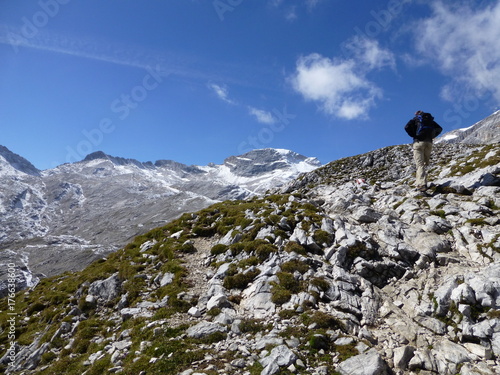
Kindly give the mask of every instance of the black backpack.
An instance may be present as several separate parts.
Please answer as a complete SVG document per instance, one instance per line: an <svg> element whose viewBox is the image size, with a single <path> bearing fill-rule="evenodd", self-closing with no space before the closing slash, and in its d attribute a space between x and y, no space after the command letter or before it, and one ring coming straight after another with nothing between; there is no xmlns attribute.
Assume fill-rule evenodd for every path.
<svg viewBox="0 0 500 375"><path fill-rule="evenodd" d="M434 117L429 113L423 113L415 117L415 123L416 127L414 139L415 138L420 141L431 140L440 134L441 130L440 126L434 122Z"/></svg>

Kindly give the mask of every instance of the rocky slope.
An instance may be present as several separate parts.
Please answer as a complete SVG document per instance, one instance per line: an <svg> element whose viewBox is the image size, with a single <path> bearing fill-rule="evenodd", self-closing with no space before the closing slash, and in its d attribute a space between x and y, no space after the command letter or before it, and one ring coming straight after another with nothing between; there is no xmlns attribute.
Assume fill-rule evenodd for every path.
<svg viewBox="0 0 500 375"><path fill-rule="evenodd" d="M395 146L330 163L265 196L219 203L178 219L137 237L122 249L76 273L69 273L42 280L36 287L2 303L0 344L5 355L0 361L6 373L13 374L218 374L445 374L480 375L500 373L500 144L485 146L448 145L435 148L431 173L435 186L424 196L412 189L412 159L410 146ZM7 314L9 306L16 315L13 323ZM16 340L8 337L14 325ZM9 359L9 348L15 349L15 354Z"/></svg>
<svg viewBox="0 0 500 375"><path fill-rule="evenodd" d="M228 158L221 165L191 166L168 160L143 163L136 160L110 156L100 151L89 155L81 162L63 165L46 171L39 171L25 159L2 146L0 150L0 247L0 295L5 294L6 264L14 262L18 268L18 287L30 286L42 277L51 276L67 271L78 270L109 253L117 250L137 235L164 224L186 212L196 211L216 202L228 199L243 199L281 185L303 172L311 171L320 165L318 160L305 157L291 151L271 149L256 150L241 156Z"/></svg>
<svg viewBox="0 0 500 375"><path fill-rule="evenodd" d="M471 126L466 128L454 130L446 133L437 139L437 143L454 143L477 144L491 144L500 142L500 111L496 111L496 112L482 120Z"/></svg>

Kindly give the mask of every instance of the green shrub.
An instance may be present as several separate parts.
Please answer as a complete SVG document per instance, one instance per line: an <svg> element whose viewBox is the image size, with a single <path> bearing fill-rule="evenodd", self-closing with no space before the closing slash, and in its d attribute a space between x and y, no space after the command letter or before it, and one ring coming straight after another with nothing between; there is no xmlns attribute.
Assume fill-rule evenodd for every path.
<svg viewBox="0 0 500 375"><path fill-rule="evenodd" d="M303 256L307 255L307 251L306 250L303 246L298 243L293 241L289 241L285 246L284 250L289 253L294 252L300 255L304 255Z"/></svg>
<svg viewBox="0 0 500 375"><path fill-rule="evenodd" d="M47 364L56 358L57 358L57 355L51 351L49 351L42 354L41 360L41 364Z"/></svg>
<svg viewBox="0 0 500 375"><path fill-rule="evenodd" d="M344 324L340 321L327 313L319 311L315 311L312 315L306 313L301 315L302 322L308 326L312 324L317 324L318 328L329 329L344 329Z"/></svg>
<svg viewBox="0 0 500 375"><path fill-rule="evenodd" d="M98 375L105 374L108 370L108 369L112 367L110 356L109 355L95 362L90 369L89 369L84 373L87 375Z"/></svg>
<svg viewBox="0 0 500 375"><path fill-rule="evenodd" d="M259 259L255 256L251 256L247 258L240 261L238 265L240 267L244 269L245 269L252 266L257 266L259 263Z"/></svg>
<svg viewBox="0 0 500 375"><path fill-rule="evenodd" d="M293 274L292 274L288 272L278 272L277 275L281 287L293 293L298 293L300 290L300 282L294 278Z"/></svg>
<svg viewBox="0 0 500 375"><path fill-rule="evenodd" d="M215 256L225 253L229 247L227 245L223 244L218 244L214 246L213 246L211 250L211 255Z"/></svg>
<svg viewBox="0 0 500 375"><path fill-rule="evenodd" d="M265 220L267 224L272 225L276 225L280 220L280 216L274 214L270 214L272 215L267 216Z"/></svg>
<svg viewBox="0 0 500 375"><path fill-rule="evenodd" d="M190 343L184 341L186 340L166 340L159 343L153 348L149 348L148 355L158 357L159 359L156 363L148 366L148 373L155 374L177 374L190 366L195 362L202 360L205 356L206 351L202 350L195 350L196 348ZM144 368L140 368L136 370L144 370ZM176 353L173 355L169 354Z"/></svg>
<svg viewBox="0 0 500 375"><path fill-rule="evenodd" d="M271 293L271 301L277 305L281 305L289 301L290 301L292 294L299 292L301 288L300 282L293 277L293 275L287 272L278 272L277 275L279 282L280 283L272 282Z"/></svg>
<svg viewBox="0 0 500 375"><path fill-rule="evenodd" d="M331 242L333 238L333 236L327 232L323 230L316 230L313 236L314 241L319 244L323 244L330 245Z"/></svg>
<svg viewBox="0 0 500 375"><path fill-rule="evenodd" d="M237 242L239 243L237 243L230 245L229 250L230 248L231 254L232 256L236 256L242 252L245 251L246 246L245 243Z"/></svg>
<svg viewBox="0 0 500 375"><path fill-rule="evenodd" d="M318 334L313 334L310 338L308 342L309 343L309 347L316 350L325 350L325 351L329 350L330 344L328 339L326 336Z"/></svg>
<svg viewBox="0 0 500 375"><path fill-rule="evenodd" d="M207 315L210 316L214 317L219 315L222 311L220 308L216 307L214 307L206 312Z"/></svg>
<svg viewBox="0 0 500 375"><path fill-rule="evenodd" d="M260 274L260 270L257 270L244 273L239 273L234 275L226 276L224 280L223 285L226 289L237 289L244 290L248 285L251 282Z"/></svg>
<svg viewBox="0 0 500 375"><path fill-rule="evenodd" d="M256 255L261 261L265 261L272 253L276 253L278 250L275 246L268 243L260 245L255 249Z"/></svg>
<svg viewBox="0 0 500 375"><path fill-rule="evenodd" d="M329 290L331 285L330 285L329 281L323 278L317 277L315 277L310 281L311 285L315 286L316 287L320 290L322 291L326 291Z"/></svg>
<svg viewBox="0 0 500 375"><path fill-rule="evenodd" d="M292 294L290 291L285 289L277 284L276 284L272 286L271 291L271 301L277 305L281 305L289 301L290 301Z"/></svg>
<svg viewBox="0 0 500 375"><path fill-rule="evenodd" d="M196 253L196 249L194 245L190 242L187 242L177 247L175 250L182 253L187 254L191 254Z"/></svg>
<svg viewBox="0 0 500 375"><path fill-rule="evenodd" d="M306 273L309 270L310 266L306 263L302 261L298 260L293 260L286 262L281 265L281 270L284 272L293 273L297 271L302 274Z"/></svg>
<svg viewBox="0 0 500 375"><path fill-rule="evenodd" d="M200 237L212 237L216 232L216 228L212 227L201 226L197 226L192 229L193 234Z"/></svg>

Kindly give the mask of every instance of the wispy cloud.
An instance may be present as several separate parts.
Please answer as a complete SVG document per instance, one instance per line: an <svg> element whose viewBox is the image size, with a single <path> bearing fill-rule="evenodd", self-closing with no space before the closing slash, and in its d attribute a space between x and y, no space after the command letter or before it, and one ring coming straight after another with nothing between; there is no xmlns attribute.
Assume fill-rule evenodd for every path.
<svg viewBox="0 0 500 375"><path fill-rule="evenodd" d="M209 89L213 91L217 96L220 99L225 102L229 104L235 104L237 103L233 100L229 98L229 91L227 86L225 85L221 85L213 83L208 83L207 85Z"/></svg>
<svg viewBox="0 0 500 375"><path fill-rule="evenodd" d="M279 9L283 14L286 20L290 21L294 21L298 19L301 12L304 12L304 8L310 12L314 10L319 3L324 0L308 0L295 4L291 4L290 5L291 1L283 0L272 0L268 3L273 7Z"/></svg>
<svg viewBox="0 0 500 375"><path fill-rule="evenodd" d="M442 92L444 98L453 101L458 99L461 92L472 92L478 94L488 91L498 100L500 100L500 50L497 45L500 38L500 1L498 0L490 4L472 9L466 2L448 5L441 1L432 3L432 16L420 22L418 29L415 33L416 48L419 56L423 57L434 66L450 78L450 84L444 87ZM462 88L457 90L457 86Z"/></svg>
<svg viewBox="0 0 500 375"><path fill-rule="evenodd" d="M113 41L76 36L56 34L45 29L37 30L36 34L28 36L20 29L0 24L0 44L10 45L15 54L22 48L44 51L56 54L69 56L118 65L146 69L156 66L163 76L167 76L171 74L205 81L213 78L212 73L195 68L196 64L184 56L174 56L161 51L149 50L141 46L120 44Z"/></svg>
<svg viewBox="0 0 500 375"><path fill-rule="evenodd" d="M371 71L385 67L394 67L395 63L393 54L389 51L381 48L376 41L356 37L349 40L348 47L352 53L352 58L337 58L331 59L315 53L298 59L295 72L291 79L292 87L307 100L316 102L324 112L335 117L351 120L361 118L367 118L369 109L374 106L376 100L382 97L382 90L367 78L367 74Z"/></svg>
<svg viewBox="0 0 500 375"><path fill-rule="evenodd" d="M28 48L72 56L101 61L116 64L141 68L145 68L153 63L153 59L158 60L158 57L148 56L144 52L133 51L129 48L112 46L108 44L86 38L75 38L46 32L46 30L38 30L35 35L28 37L20 30L4 26L0 26L0 43L12 46L14 52L18 52L19 48Z"/></svg>
<svg viewBox="0 0 500 375"><path fill-rule="evenodd" d="M217 84L212 82L208 82L207 86L218 98L224 102L232 105L245 106L238 103L234 100L230 98L229 92L229 88L224 84ZM257 122L264 124L273 124L277 121L275 117L268 111L261 109L256 108L252 106L247 106L248 113L257 120Z"/></svg>
<svg viewBox="0 0 500 375"><path fill-rule="evenodd" d="M272 124L276 123L276 119L270 112L252 107L248 107L249 113L256 118L259 123L268 124Z"/></svg>
<svg viewBox="0 0 500 375"><path fill-rule="evenodd" d="M322 0L306 0L306 3L309 9L311 10L317 6Z"/></svg>

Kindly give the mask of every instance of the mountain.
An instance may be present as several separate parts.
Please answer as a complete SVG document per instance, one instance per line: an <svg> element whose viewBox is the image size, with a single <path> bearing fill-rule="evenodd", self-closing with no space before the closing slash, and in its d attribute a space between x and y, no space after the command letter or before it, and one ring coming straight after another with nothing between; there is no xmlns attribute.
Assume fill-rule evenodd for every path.
<svg viewBox="0 0 500 375"><path fill-rule="evenodd" d="M31 286L43 277L81 269L93 261L119 249L134 237L153 228L164 224L186 212L196 211L216 202L231 199L241 199L264 193L268 189L275 188L296 177L302 172L310 171L320 166L318 159L304 157L291 151L268 149L256 150L240 156L227 158L222 165L190 166L167 160L143 163L136 160L111 156L101 152L92 153L80 162L62 165L50 170L40 171L25 159L2 147L0 153L0 245L2 249L0 253L0 294L6 290L6 265L13 262L18 266L18 287Z"/></svg>
<svg viewBox="0 0 500 375"><path fill-rule="evenodd" d="M35 167L26 159L12 152L5 147L0 145L0 156L3 161L0 165L0 176L5 175L14 175L20 173L35 176L40 176L40 171Z"/></svg>
<svg viewBox="0 0 500 375"><path fill-rule="evenodd" d="M478 144L500 143L500 111L496 111L496 112L484 119L469 127L455 130L449 132L444 134L436 140L436 143L455 143Z"/></svg>
<svg viewBox="0 0 500 375"><path fill-rule="evenodd" d="M37 286L1 301L0 364L7 374L192 374L270 375L274 374L411 375L417 374L464 375L500 374L500 144L472 145L458 143L435 146L429 176L433 185L426 194L415 190L411 145L393 146L335 161L317 168L265 194L217 203L187 214L133 238L125 246L81 270L43 279ZM66 167L97 183L94 171L100 176L118 174L124 166L102 157ZM253 167L245 160L248 156L227 160L223 165L200 168L235 173L242 179ZM74 187L65 194L79 197L78 189ZM155 168L134 166L146 174ZM8 312L10 306L17 314L13 321ZM186 173L182 166L176 165L177 173ZM15 341L8 335L14 331Z"/></svg>

